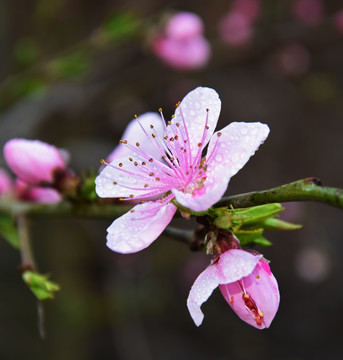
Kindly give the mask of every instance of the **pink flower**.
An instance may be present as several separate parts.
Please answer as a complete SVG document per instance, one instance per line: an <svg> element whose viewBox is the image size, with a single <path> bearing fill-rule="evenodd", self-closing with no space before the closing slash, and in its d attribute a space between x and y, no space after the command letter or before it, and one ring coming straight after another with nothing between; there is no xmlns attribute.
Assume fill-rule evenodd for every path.
<svg viewBox="0 0 343 360"><path fill-rule="evenodd" d="M321 20L323 16L324 9L323 8L323 4L321 0L297 0L294 4L292 10L295 17L300 21L307 25L314 25L318 24Z"/></svg>
<svg viewBox="0 0 343 360"><path fill-rule="evenodd" d="M211 51L209 43L203 36L203 24L201 19L196 14L184 12L174 15L168 22L164 34L158 37L154 40L153 47L155 54L171 67L182 70L196 69L205 66L209 59Z"/></svg>
<svg viewBox="0 0 343 360"><path fill-rule="evenodd" d="M10 193L12 189L12 181L10 177L6 171L0 168L0 196Z"/></svg>
<svg viewBox="0 0 343 360"><path fill-rule="evenodd" d="M219 30L220 34L224 41L231 45L236 45L234 46L242 45L248 42L251 38L253 34L253 28L252 21L244 14L236 11L232 11L227 14L221 21L219 25Z"/></svg>
<svg viewBox="0 0 343 360"><path fill-rule="evenodd" d="M218 285L225 299L231 307L242 320L258 329L263 329L269 327L278 309L280 299L279 294L278 285L275 278L271 272L268 264L262 257L262 255L255 255L240 249L233 249L225 252L199 275L192 287L187 301L187 305L191 316L197 326L200 326L204 317L200 307L209 297Z"/></svg>
<svg viewBox="0 0 343 360"><path fill-rule="evenodd" d="M60 202L62 198L61 194L56 190L52 188L47 188L35 186L28 185L28 184L18 179L15 184L14 190L16 195L18 199L25 201L34 202L45 204L52 204Z"/></svg>
<svg viewBox="0 0 343 360"><path fill-rule="evenodd" d="M101 197L142 200L157 199L137 205L130 211L114 221L108 229L107 246L112 250L123 253L132 253L146 248L160 235L171 220L177 209L172 201L195 211L204 211L217 202L224 194L231 177L239 171L267 137L269 132L268 126L260 123L231 123L219 132L213 133L219 117L221 102L217 94L213 89L200 87L189 93L177 108L173 119L166 125L161 111L162 118L158 124L149 126L147 115L140 127L145 136L140 142L129 143L125 138L120 142L132 151L130 156L126 155L107 165L96 179L96 192ZM207 155L202 159L202 152L208 143ZM152 123L157 119L153 115ZM140 117L136 120L140 124Z"/></svg>
<svg viewBox="0 0 343 360"><path fill-rule="evenodd" d="M7 163L13 172L17 175L19 179L33 185L38 185L41 183L53 183L55 170L65 169L66 164L61 154L57 148L46 143L37 140L13 139L7 142L4 147L4 156Z"/></svg>

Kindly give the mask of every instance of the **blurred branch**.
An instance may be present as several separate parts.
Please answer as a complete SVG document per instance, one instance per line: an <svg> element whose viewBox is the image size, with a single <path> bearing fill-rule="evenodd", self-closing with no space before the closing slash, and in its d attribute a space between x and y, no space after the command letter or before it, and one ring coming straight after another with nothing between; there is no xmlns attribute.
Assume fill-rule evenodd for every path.
<svg viewBox="0 0 343 360"><path fill-rule="evenodd" d="M226 197L222 198L219 202L214 205L214 207L218 207L231 206L235 208L242 208L271 203L280 202L303 201L318 201L338 208L343 209L343 190L337 188L321 186L319 178L311 177L270 189Z"/></svg>

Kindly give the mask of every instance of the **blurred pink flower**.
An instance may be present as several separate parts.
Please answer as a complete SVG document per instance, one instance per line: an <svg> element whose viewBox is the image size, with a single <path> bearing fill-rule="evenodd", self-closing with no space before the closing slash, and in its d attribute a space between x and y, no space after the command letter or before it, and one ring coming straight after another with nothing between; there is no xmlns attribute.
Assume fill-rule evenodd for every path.
<svg viewBox="0 0 343 360"><path fill-rule="evenodd" d="M238 12L244 15L251 21L255 21L260 15L261 9L260 0L235 0L231 6L231 10L234 12Z"/></svg>
<svg viewBox="0 0 343 360"><path fill-rule="evenodd" d="M41 183L53 183L54 179L54 174L56 170L62 169L66 169L66 164L61 154L57 148L53 146L38 140L15 139L11 139L4 145L4 156L7 163L11 170L17 175L19 179L33 185L38 185Z"/></svg>
<svg viewBox="0 0 343 360"><path fill-rule="evenodd" d="M222 19L219 25L219 31L221 36L228 44L237 46L242 45L248 42L251 38L253 34L253 26L251 20L244 14L240 12L231 11Z"/></svg>
<svg viewBox="0 0 343 360"><path fill-rule="evenodd" d="M165 29L164 34L156 37L153 43L153 49L156 55L171 67L182 70L188 70L200 68L207 64L211 54L211 50L209 42L203 37L203 24L201 18L194 14L185 12L174 15L168 22Z"/></svg>
<svg viewBox="0 0 343 360"><path fill-rule="evenodd" d="M262 255L255 255L240 249L232 249L225 252L203 271L195 281L192 287L187 301L187 305L191 316L196 325L200 326L203 320L204 316L200 308L203 303L209 298L215 288L219 287L225 299L231 307L242 320L258 329L263 329L269 327L278 309L280 299L277 281L271 272L268 264L262 257Z"/></svg>
<svg viewBox="0 0 343 360"><path fill-rule="evenodd" d="M56 190L52 188L47 188L35 186L30 185L18 179L15 184L14 189L17 198L24 201L35 202L45 204L52 204L60 202L62 198L61 194Z"/></svg>
<svg viewBox="0 0 343 360"><path fill-rule="evenodd" d="M189 93L177 108L171 121L166 125L161 111L162 120L153 126L156 120L155 115L149 123L146 117L143 124L136 120L145 135L140 141L121 140L121 144L130 149L131 154L115 160L104 168L96 179L96 192L100 197L117 198L124 200L148 200L154 197L159 199L137 205L130 211L114 221L108 229L107 246L112 250L123 253L132 253L146 248L160 235L171 220L177 209L171 201L175 199L180 205L196 211L206 210L219 200L226 190L230 178L238 172L255 152L268 135L269 129L267 125L259 123L231 123L221 131L213 134L220 112L221 102L217 93L211 88L197 88ZM203 149L208 145L207 156L202 158ZM136 128L131 123L131 130ZM131 138L131 134L127 134L127 138Z"/></svg>
<svg viewBox="0 0 343 360"><path fill-rule="evenodd" d="M280 49L276 55L276 60L278 60L279 66L281 71L290 76L297 76L305 74L309 70L311 63L311 55L307 49L300 43L293 42L287 44Z"/></svg>
<svg viewBox="0 0 343 360"><path fill-rule="evenodd" d="M10 193L12 189L12 181L10 177L7 172L3 169L0 168L0 196Z"/></svg>
<svg viewBox="0 0 343 360"><path fill-rule="evenodd" d="M343 9L342 9L336 13L334 17L334 23L337 29L343 34Z"/></svg>
<svg viewBox="0 0 343 360"><path fill-rule="evenodd" d="M323 2L320 0L296 0L292 7L292 11L295 17L300 21L307 25L316 25L322 20L324 11Z"/></svg>

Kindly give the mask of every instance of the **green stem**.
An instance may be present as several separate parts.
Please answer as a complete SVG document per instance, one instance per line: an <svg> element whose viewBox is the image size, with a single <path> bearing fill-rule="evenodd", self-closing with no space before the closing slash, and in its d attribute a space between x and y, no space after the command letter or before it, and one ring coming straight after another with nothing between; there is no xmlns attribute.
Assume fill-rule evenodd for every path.
<svg viewBox="0 0 343 360"><path fill-rule="evenodd" d="M343 209L343 190L337 188L321 186L319 178L311 177L266 190L253 192L237 195L222 198L219 202L214 205L215 208L220 207L231 206L235 208L242 208L276 202L305 201L318 201L338 208Z"/></svg>

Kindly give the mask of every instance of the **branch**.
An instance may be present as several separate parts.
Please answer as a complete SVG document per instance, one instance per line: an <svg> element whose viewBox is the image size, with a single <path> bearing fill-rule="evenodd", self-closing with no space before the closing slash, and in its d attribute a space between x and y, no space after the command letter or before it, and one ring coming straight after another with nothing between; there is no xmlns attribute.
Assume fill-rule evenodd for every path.
<svg viewBox="0 0 343 360"><path fill-rule="evenodd" d="M322 185L319 179L314 177L310 177L270 189L226 197L222 198L219 202L214 205L217 209L218 207L231 206L235 208L242 208L276 202L305 201L318 201L338 208L343 209L343 190L337 188L320 186Z"/></svg>

